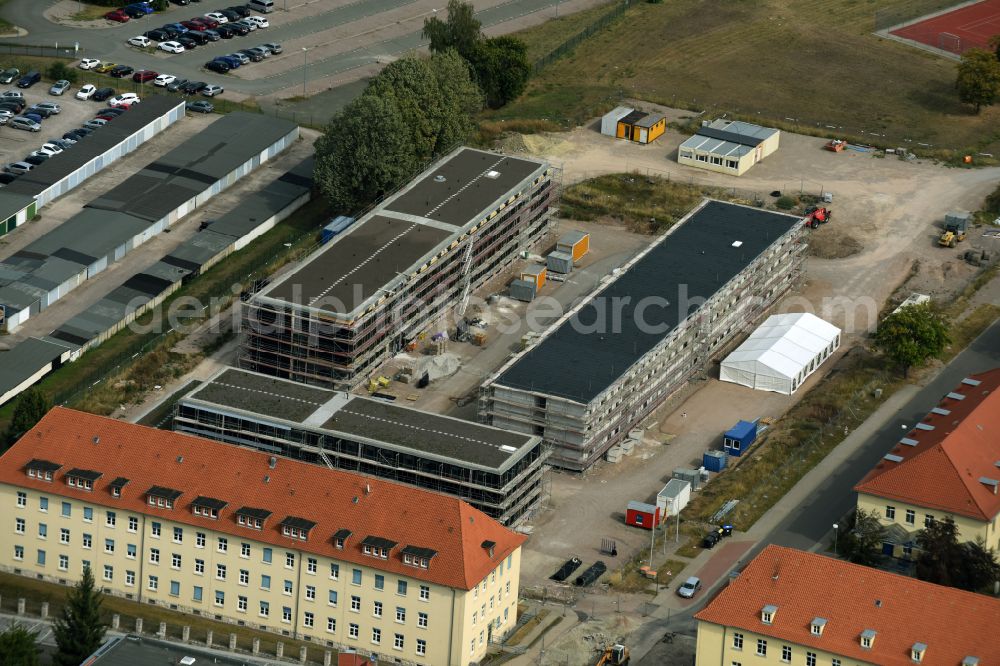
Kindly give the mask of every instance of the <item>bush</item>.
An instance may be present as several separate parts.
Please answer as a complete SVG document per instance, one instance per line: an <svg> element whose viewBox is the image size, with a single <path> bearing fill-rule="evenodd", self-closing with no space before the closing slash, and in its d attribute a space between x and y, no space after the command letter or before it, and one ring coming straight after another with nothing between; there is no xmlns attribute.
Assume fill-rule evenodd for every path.
<svg viewBox="0 0 1000 666"><path fill-rule="evenodd" d="M796 203L792 197L787 196L780 196L776 201L776 206L780 209L784 210L788 210L793 209Z"/></svg>
<svg viewBox="0 0 1000 666"><path fill-rule="evenodd" d="M984 208L987 212L998 214L1000 214L1000 186L998 186L992 193L988 195L985 201Z"/></svg>
<svg viewBox="0 0 1000 666"><path fill-rule="evenodd" d="M46 71L47 77L54 81L64 79L71 83L75 83L78 77L78 73L76 69L68 66L61 62L56 62L49 66Z"/></svg>

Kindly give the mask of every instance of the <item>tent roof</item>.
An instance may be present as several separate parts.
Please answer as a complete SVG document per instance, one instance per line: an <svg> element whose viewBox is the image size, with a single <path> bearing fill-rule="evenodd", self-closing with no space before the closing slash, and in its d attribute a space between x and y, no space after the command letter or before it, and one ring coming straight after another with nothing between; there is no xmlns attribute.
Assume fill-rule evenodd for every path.
<svg viewBox="0 0 1000 666"><path fill-rule="evenodd" d="M768 369L780 376L791 378L834 341L841 332L839 328L809 313L790 313L771 316L742 344L723 361L723 365L751 369L761 373Z"/></svg>

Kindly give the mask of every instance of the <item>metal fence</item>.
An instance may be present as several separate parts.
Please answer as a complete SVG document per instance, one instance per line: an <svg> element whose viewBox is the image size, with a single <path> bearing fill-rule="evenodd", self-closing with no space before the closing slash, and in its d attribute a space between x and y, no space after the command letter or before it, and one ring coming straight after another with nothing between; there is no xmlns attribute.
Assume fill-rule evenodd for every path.
<svg viewBox="0 0 1000 666"><path fill-rule="evenodd" d="M959 7L972 2L956 2L956 0L915 0L902 7L887 8L879 9L874 12L874 31L880 31L918 21L929 14ZM975 3L980 0L971 0Z"/></svg>
<svg viewBox="0 0 1000 666"><path fill-rule="evenodd" d="M35 45L0 43L0 55L16 56L25 56L59 57L74 58L77 56L79 49L78 43L72 42L65 44L54 43L53 45Z"/></svg>
<svg viewBox="0 0 1000 666"><path fill-rule="evenodd" d="M569 38L544 55L533 62L533 73L537 73L550 64L571 52L581 43L596 33L602 30L623 16L630 4L630 0L622 0L612 7L610 11L598 18L578 33Z"/></svg>

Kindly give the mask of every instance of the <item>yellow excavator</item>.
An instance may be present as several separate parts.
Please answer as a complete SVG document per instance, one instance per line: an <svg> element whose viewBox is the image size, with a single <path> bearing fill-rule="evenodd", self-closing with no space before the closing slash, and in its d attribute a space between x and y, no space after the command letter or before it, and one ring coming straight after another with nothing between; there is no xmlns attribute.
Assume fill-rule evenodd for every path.
<svg viewBox="0 0 1000 666"><path fill-rule="evenodd" d="M621 644L615 644L606 648L596 663L596 666L628 666L630 659L629 649Z"/></svg>
<svg viewBox="0 0 1000 666"><path fill-rule="evenodd" d="M965 240L967 232L967 221L962 218L954 218L950 215L946 218L945 229L938 241L939 245L943 247L955 247L958 242Z"/></svg>

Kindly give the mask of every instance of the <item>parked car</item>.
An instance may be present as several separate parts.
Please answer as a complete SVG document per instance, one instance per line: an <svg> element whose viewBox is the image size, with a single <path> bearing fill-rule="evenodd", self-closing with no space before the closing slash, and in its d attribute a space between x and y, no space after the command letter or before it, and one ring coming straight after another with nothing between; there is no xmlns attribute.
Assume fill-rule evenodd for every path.
<svg viewBox="0 0 1000 666"><path fill-rule="evenodd" d="M52 115L58 115L61 111L61 107L59 104L52 102L41 102L33 105L30 109L40 109L44 110L48 112Z"/></svg>
<svg viewBox="0 0 1000 666"><path fill-rule="evenodd" d="M82 100L88 100L93 96L97 89L93 84L85 84L75 95L76 98Z"/></svg>
<svg viewBox="0 0 1000 666"><path fill-rule="evenodd" d="M236 27L245 26L250 32L258 30L258 25L248 19L242 19L231 24Z"/></svg>
<svg viewBox="0 0 1000 666"><path fill-rule="evenodd" d="M251 58L244 54L238 52L234 52L236 53L227 54L227 57L232 58L238 61L242 65L251 63Z"/></svg>
<svg viewBox="0 0 1000 666"><path fill-rule="evenodd" d="M167 86L176 80L176 78L174 75L166 74L160 74L156 76L153 82L155 86L165 87Z"/></svg>
<svg viewBox="0 0 1000 666"><path fill-rule="evenodd" d="M185 39L192 41L198 46L207 44L210 40L206 34L207 30L203 32L195 31L190 31L178 39L183 44Z"/></svg>
<svg viewBox="0 0 1000 666"><path fill-rule="evenodd" d="M196 17L191 19L192 22L195 22L206 26L207 29L213 29L219 26L221 22L214 19L206 16L207 17Z"/></svg>
<svg viewBox="0 0 1000 666"><path fill-rule="evenodd" d="M144 36L153 41L160 42L169 40L171 37L166 31L161 28L150 30L145 33L144 32Z"/></svg>
<svg viewBox="0 0 1000 666"><path fill-rule="evenodd" d="M126 113L128 109L123 107L104 107L106 108L99 109L96 116L106 116L112 118Z"/></svg>
<svg viewBox="0 0 1000 666"><path fill-rule="evenodd" d="M269 23L266 18L260 16L252 15L243 19L244 22L248 22L254 24L259 28L269 28Z"/></svg>
<svg viewBox="0 0 1000 666"><path fill-rule="evenodd" d="M281 43L265 43L260 46L268 50L272 54L278 54L282 53L283 49Z"/></svg>
<svg viewBox="0 0 1000 666"><path fill-rule="evenodd" d="M82 126L89 129L95 130L100 128L107 124L108 120L96 118L84 122Z"/></svg>
<svg viewBox="0 0 1000 666"><path fill-rule="evenodd" d="M100 64L93 68L93 71L103 74L108 73L118 66L116 63L110 62L104 62L106 63Z"/></svg>
<svg viewBox="0 0 1000 666"><path fill-rule="evenodd" d="M127 108L133 104L137 104L141 102L139 96L134 93L123 93L108 100L108 105L112 107Z"/></svg>
<svg viewBox="0 0 1000 666"><path fill-rule="evenodd" d="M110 21L122 23L126 23L130 20L130 16L122 9L117 9L104 14L104 18Z"/></svg>
<svg viewBox="0 0 1000 666"><path fill-rule="evenodd" d="M216 11L205 14L206 17L212 19L218 23L226 23L230 20L226 15L220 12Z"/></svg>
<svg viewBox="0 0 1000 666"><path fill-rule="evenodd" d="M192 81L184 85L182 89L184 94L191 95L196 94L202 91L208 84L204 82Z"/></svg>
<svg viewBox="0 0 1000 666"><path fill-rule="evenodd" d="M64 94L72 86L68 80L63 79L57 81L50 87L49 92L51 95L60 96Z"/></svg>
<svg viewBox="0 0 1000 666"><path fill-rule="evenodd" d="M20 88L30 88L41 80L41 73L33 70L28 72L19 79L18 80L16 85Z"/></svg>
<svg viewBox="0 0 1000 666"><path fill-rule="evenodd" d="M50 156L54 156L59 154L63 152L63 149L61 147L51 143L45 143L34 153L44 154Z"/></svg>
<svg viewBox="0 0 1000 666"><path fill-rule="evenodd" d="M102 87L95 91L91 98L95 101L104 101L115 95L115 89L110 87Z"/></svg>
<svg viewBox="0 0 1000 666"><path fill-rule="evenodd" d="M113 78L124 78L132 75L135 71L133 67L126 65L119 65L111 70L108 74Z"/></svg>
<svg viewBox="0 0 1000 666"><path fill-rule="evenodd" d="M217 10L217 13L221 14L227 18L229 22L240 20L244 16L233 8L229 8L227 9L223 9ZM249 16L249 10L247 10L248 14Z"/></svg>
<svg viewBox="0 0 1000 666"><path fill-rule="evenodd" d="M57 146L64 150L66 150L76 144L76 140L71 139L62 138L58 139L51 139L46 143L49 143Z"/></svg>
<svg viewBox="0 0 1000 666"><path fill-rule="evenodd" d="M83 139L87 136L93 131L89 129L80 127L70 130L64 134L64 138L71 138L74 140L79 141Z"/></svg>
<svg viewBox="0 0 1000 666"><path fill-rule="evenodd" d="M691 576L676 590L678 595L684 598L692 598L702 588L702 581L697 577Z"/></svg>
<svg viewBox="0 0 1000 666"><path fill-rule="evenodd" d="M186 103L186 108L188 111L200 113L210 113L214 111L214 105L207 101L196 101Z"/></svg>
<svg viewBox="0 0 1000 666"><path fill-rule="evenodd" d="M9 68L0 72L0 83L7 84L11 83L20 76L20 70L16 68Z"/></svg>
<svg viewBox="0 0 1000 666"><path fill-rule="evenodd" d="M120 9L125 14L131 19L138 19L146 17L147 12L137 7L133 6L127 6Z"/></svg>
<svg viewBox="0 0 1000 666"><path fill-rule="evenodd" d="M29 110L22 113L20 116L40 124L44 119L43 115L39 113L32 112Z"/></svg>
<svg viewBox="0 0 1000 666"><path fill-rule="evenodd" d="M24 98L24 94L22 92L15 90L11 90L0 93L0 100L8 101L9 100L17 100L23 102Z"/></svg>
<svg viewBox="0 0 1000 666"><path fill-rule="evenodd" d="M227 11L233 12L240 18L245 18L251 15L251 9L247 5L243 4L244 5L235 5L224 10L220 10L223 14Z"/></svg>
<svg viewBox="0 0 1000 666"><path fill-rule="evenodd" d="M250 49L245 49L238 52L237 53L246 57L252 62L258 62L262 61L265 57L262 50L254 48L248 48Z"/></svg>
<svg viewBox="0 0 1000 666"><path fill-rule="evenodd" d="M224 92L223 86L215 84L209 84L201 91L202 95L206 97L213 97L218 95Z"/></svg>
<svg viewBox="0 0 1000 666"><path fill-rule="evenodd" d="M12 183L19 177L15 174L9 173L0 173L0 186L6 185Z"/></svg>
<svg viewBox="0 0 1000 666"><path fill-rule="evenodd" d="M177 38L177 42L178 42L187 50L193 50L199 45L196 39L190 37L188 33Z"/></svg>
<svg viewBox="0 0 1000 666"><path fill-rule="evenodd" d="M234 69L239 67L242 65L241 61L231 56L218 56L214 61L220 61L224 63L230 67L230 69Z"/></svg>
<svg viewBox="0 0 1000 666"><path fill-rule="evenodd" d="M177 41L167 41L159 44L157 49L170 53L183 53L185 49L184 45Z"/></svg>
<svg viewBox="0 0 1000 666"><path fill-rule="evenodd" d="M156 29L161 31L167 35L167 39L174 39L183 33L179 30L172 24L168 24Z"/></svg>
<svg viewBox="0 0 1000 666"><path fill-rule="evenodd" d="M190 81L186 79L176 79L166 86L167 91L172 92L176 92Z"/></svg>
<svg viewBox="0 0 1000 666"><path fill-rule="evenodd" d="M79 68L85 70L96 70L101 64L101 60L94 58L83 58L78 65Z"/></svg>
<svg viewBox="0 0 1000 666"><path fill-rule="evenodd" d="M185 34L183 33L189 32L188 28L187 28L178 22L173 23L167 25L169 26L164 26L164 30L168 27L172 28L176 32L180 35Z"/></svg>
<svg viewBox="0 0 1000 666"><path fill-rule="evenodd" d="M132 77L132 80L138 83L145 83L154 80L159 76L158 72L151 70L141 70L134 73Z"/></svg>
<svg viewBox="0 0 1000 666"><path fill-rule="evenodd" d="M234 37L239 35L239 31L232 27L227 24L223 24L214 30L216 31L222 39L230 39Z"/></svg>
<svg viewBox="0 0 1000 666"><path fill-rule="evenodd" d="M16 115L21 113L26 106L23 100L14 98L10 98L0 102L0 110L8 110L12 112Z"/></svg>
<svg viewBox="0 0 1000 666"><path fill-rule="evenodd" d="M235 31L237 35L244 36L250 33L250 28L245 24L240 21L236 21L225 24L225 27L229 28L230 30Z"/></svg>
<svg viewBox="0 0 1000 666"><path fill-rule="evenodd" d="M189 21L182 21L181 24L185 27L187 27L189 31L203 31L209 28L204 24L188 20Z"/></svg>
<svg viewBox="0 0 1000 666"><path fill-rule="evenodd" d="M24 158L23 162L36 166L39 166L49 159L51 157L49 155L40 153L36 151Z"/></svg>
<svg viewBox="0 0 1000 666"><path fill-rule="evenodd" d="M26 117L38 116L41 120L47 119L55 114L51 110L34 106L32 106L25 110L22 114Z"/></svg>
<svg viewBox="0 0 1000 666"><path fill-rule="evenodd" d="M141 35L130 38L126 41L130 45L142 48L148 48L151 44L151 40L148 36Z"/></svg>
<svg viewBox="0 0 1000 666"><path fill-rule="evenodd" d="M179 6L186 6L190 4L190 0L169 0L174 4L175 4Z"/></svg>
<svg viewBox="0 0 1000 666"><path fill-rule="evenodd" d="M12 109L4 109L0 108L0 125L4 125L12 118L18 114Z"/></svg>
<svg viewBox="0 0 1000 666"><path fill-rule="evenodd" d="M232 68L231 64L227 61L222 59L216 59L205 63L204 68L210 71L222 74L228 73Z"/></svg>
<svg viewBox="0 0 1000 666"><path fill-rule="evenodd" d="M26 162L16 162L5 165L4 170L8 173L16 175L21 175L30 171L34 168L34 165Z"/></svg>
<svg viewBox="0 0 1000 666"><path fill-rule="evenodd" d="M129 4L125 7L137 8L136 9L143 11L144 14L151 14L155 11L151 4L148 0L141 0L141 1Z"/></svg>

